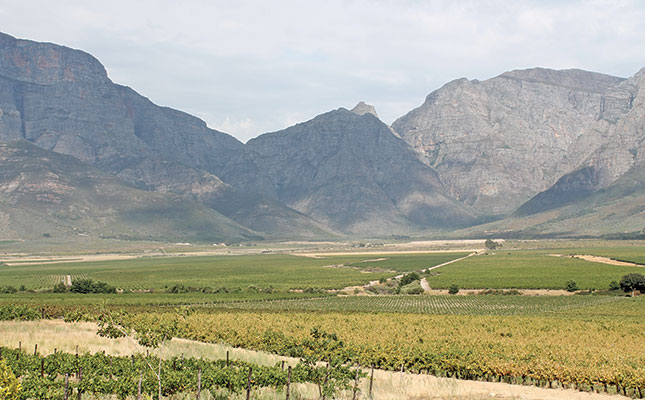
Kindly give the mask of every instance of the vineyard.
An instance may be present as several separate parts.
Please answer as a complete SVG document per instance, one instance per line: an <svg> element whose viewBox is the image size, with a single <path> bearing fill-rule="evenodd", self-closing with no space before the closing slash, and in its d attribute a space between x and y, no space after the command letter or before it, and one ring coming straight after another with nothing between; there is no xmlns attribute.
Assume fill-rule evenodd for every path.
<svg viewBox="0 0 645 400"><path fill-rule="evenodd" d="M367 283L371 280L393 276L397 272L425 268L461 257L466 253L436 253L438 254L389 255L381 261L371 261L379 255L345 256L330 256L315 258L286 255L204 256L194 257L144 257L127 260L84 262L32 265L20 265L5 266L0 269L0 283L17 287L24 285L29 289L49 289L66 275L71 275L73 279L88 278L105 282L115 287L127 290L163 290L173 285L182 285L200 288L246 289L250 286L280 290L313 288L322 289L335 289Z"/></svg>
<svg viewBox="0 0 645 400"><path fill-rule="evenodd" d="M431 288L447 288L454 284L458 284L460 288L487 289L503 289L507 288L526 289L563 289L567 281L572 280L576 282L580 289L606 289L611 281L618 281L623 274L644 272L641 267L621 267L589 262L579 259L564 257L556 257L549 255L549 251L496 251L479 256L471 257L436 270L439 274L427 278ZM558 249L558 253L570 254L571 250ZM643 250L631 250L635 254Z"/></svg>
<svg viewBox="0 0 645 400"><path fill-rule="evenodd" d="M530 315L575 309L595 305L625 301L625 298L608 296L512 296L494 295L446 296L390 295L373 296L325 297L310 299L299 299L235 302L225 302L214 304L210 307L221 309L292 311L376 312L398 313L435 314L492 315Z"/></svg>
<svg viewBox="0 0 645 400"><path fill-rule="evenodd" d="M141 314L130 316L129 324L136 329L149 329L154 326L177 326L177 336L206 342L221 343L296 357L304 356L302 348L312 328L335 332L346 344L341 355L348 363L373 364L382 369L422 372L465 379L480 379L549 386L575 387L582 390L606 390L640 397L645 386L645 334L642 317L645 307L645 300L606 303L573 310L564 310L549 316L421 315L408 314L327 312L323 313L238 311L205 313L194 311L183 317L175 313ZM621 310L614 318L611 310Z"/></svg>
<svg viewBox="0 0 645 400"><path fill-rule="evenodd" d="M208 390L212 393L238 393L264 387L270 387L280 391L288 390L288 383L321 383L320 378L338 381L340 388L350 388L349 384L357 375L355 370L337 365L333 370L327 367L301 363L292 368L285 368L284 364L270 367L237 361L221 360L210 361L192 358L175 357L168 360L161 360L157 357L140 355L125 357L108 356L104 354L68 354L60 352L46 356L25 353L19 350L0 347L0 354L16 376L20 378L22 389L20 399L69 399L75 394L110 395L117 395L118 399L146 394L156 397L192 393Z"/></svg>
<svg viewBox="0 0 645 400"><path fill-rule="evenodd" d="M496 249L423 273L423 269L462 257L468 253L322 255L315 258L281 254L146 257L125 260L33 265L25 263L0 267L1 285L26 286L16 293L0 294L0 320L29 320L52 319L98 323L104 333L130 332L144 346L155 347L160 344L149 338L182 338L299 358L303 362L293 367L290 381L287 368L234 361L187 358L158 359L153 356L114 357L103 354L46 354L1 348L3 358L23 384L22 398L58 398L111 394L121 398L143 396L191 396L203 389L216 397L241 396L247 391L273 390L283 399L291 382L318 385L321 398L331 398L333 390L352 390L358 365L366 372L371 368L467 379L600 392L643 398L645 385L645 296L625 297L621 289L609 290L609 283L630 272L644 273L643 268L601 264L552 254L594 254L637 262L645 256L641 246L611 247L599 245L591 248ZM491 291L485 295L397 295L374 291L368 296L340 296L335 289L381 280L395 289L398 281L385 279L414 270L434 288L512 288L563 289L571 279L583 290L571 296L519 296L510 291ZM53 293L45 291L68 275L74 280L90 278L124 289L124 293L106 294ZM120 329L104 328L114 318Z"/></svg>

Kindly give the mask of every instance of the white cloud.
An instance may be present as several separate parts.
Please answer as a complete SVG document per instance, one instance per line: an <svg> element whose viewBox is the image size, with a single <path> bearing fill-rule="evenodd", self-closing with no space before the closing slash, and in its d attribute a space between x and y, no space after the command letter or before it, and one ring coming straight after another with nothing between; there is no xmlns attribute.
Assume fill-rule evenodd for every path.
<svg viewBox="0 0 645 400"><path fill-rule="evenodd" d="M60 1L54 4L44 0L0 3L0 29L14 36L63 44L90 52L102 61L114 81L130 86L155 102L196 114L212 126L232 133L243 140L341 106L350 107L362 99L375 104L380 116L388 123L422 102L427 93L457 77L485 79L511 69L541 66L556 68L583 68L627 77L645 65L645 3L637 0L601 1L460 1L330 0L322 3L293 0L259 1L135 1L115 0L110 2Z"/></svg>

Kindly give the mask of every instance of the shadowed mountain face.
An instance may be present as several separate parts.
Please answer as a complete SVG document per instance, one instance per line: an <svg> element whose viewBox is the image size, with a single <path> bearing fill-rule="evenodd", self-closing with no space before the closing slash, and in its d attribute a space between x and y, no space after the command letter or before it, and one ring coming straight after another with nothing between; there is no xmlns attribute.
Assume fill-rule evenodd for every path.
<svg viewBox="0 0 645 400"><path fill-rule="evenodd" d="M44 149L71 156L116 176L126 183L147 190L176 193L230 213L231 217L253 229L264 229L270 235L312 237L329 235L318 223L299 213L251 191L241 192L221 181L217 175L227 164L238 157L244 145L231 136L208 128L202 120L179 111L155 105L129 88L117 85L110 81L103 66L89 54L57 45L16 39L0 33L0 142L26 140ZM248 212L239 209L239 204L248 208ZM238 205L232 208L229 203Z"/></svg>
<svg viewBox="0 0 645 400"><path fill-rule="evenodd" d="M207 128L203 121L182 112L157 106L128 88L113 84L108 78L104 67L89 54L57 45L18 40L6 35L0 35L0 141L25 139L45 149L73 156L137 186L166 191L195 193L216 192L224 186L214 174L241 150L243 145L231 136Z"/></svg>
<svg viewBox="0 0 645 400"><path fill-rule="evenodd" d="M85 238L107 238L157 240L238 241L261 238L257 234L199 203L185 200L177 195L149 192L125 185L116 178L87 165L72 157L44 150L24 141L0 144L0 221L0 236L8 238L36 238L45 236L60 240L75 240Z"/></svg>
<svg viewBox="0 0 645 400"><path fill-rule="evenodd" d="M472 221L472 215L466 208L446 196L435 171L417 160L413 151L400 139L394 136L388 127L370 113L359 115L342 108L319 116L309 121L278 132L263 135L247 143L242 157L228 167L221 177L228 182L234 182L241 188L253 188L338 230L359 234L387 234L413 231L420 228L454 226Z"/></svg>

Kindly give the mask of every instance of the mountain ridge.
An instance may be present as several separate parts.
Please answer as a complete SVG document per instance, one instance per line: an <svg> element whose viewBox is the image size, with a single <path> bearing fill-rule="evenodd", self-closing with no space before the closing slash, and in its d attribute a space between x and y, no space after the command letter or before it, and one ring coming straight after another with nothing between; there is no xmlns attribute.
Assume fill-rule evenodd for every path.
<svg viewBox="0 0 645 400"><path fill-rule="evenodd" d="M449 233L456 229L482 233L492 227L501 232L519 225L526 235L564 234L547 215L558 215L558 221L569 221L568 231L591 232L574 213L598 214L592 228L600 231L603 212L633 218L620 226L633 228L643 217L638 213L616 213L615 204L632 211L630 204L639 206L643 174L637 173L645 158L645 67L628 79L576 69L556 70L541 67L506 72L485 81L456 79L429 93L422 105L397 119L390 127L380 121L374 107L361 101L352 109L338 108L279 131L262 134L244 144L228 134L209 128L204 121L184 112L155 104L132 89L112 82L100 61L86 52L54 44L18 39L0 32L0 142L27 141L45 150L67 155L115 177L125 184L170 198L177 196L197 208L204 206L221 215L219 221L270 238L335 238L343 236L390 236L394 234L432 235ZM526 227L527 221L536 221L533 227ZM498 220L479 226L480 221Z"/></svg>

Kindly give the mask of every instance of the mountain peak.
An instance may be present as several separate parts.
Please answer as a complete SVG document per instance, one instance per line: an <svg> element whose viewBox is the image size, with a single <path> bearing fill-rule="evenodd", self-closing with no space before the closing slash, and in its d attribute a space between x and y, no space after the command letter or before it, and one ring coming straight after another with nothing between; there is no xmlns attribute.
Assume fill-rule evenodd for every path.
<svg viewBox="0 0 645 400"><path fill-rule="evenodd" d="M352 112L359 115L371 114L378 118L375 108L373 105L366 104L364 101L360 101L351 111Z"/></svg>
<svg viewBox="0 0 645 400"><path fill-rule="evenodd" d="M536 83L552 85L564 87L596 93L605 93L608 89L614 87L626 79L605 74L577 69L564 69L558 70L539 67L534 68L508 71L498 77Z"/></svg>

